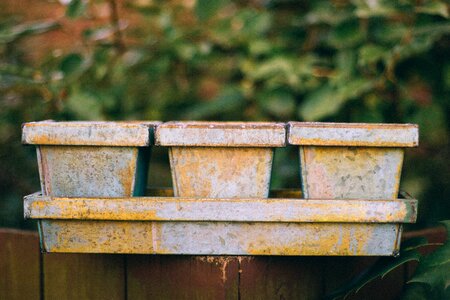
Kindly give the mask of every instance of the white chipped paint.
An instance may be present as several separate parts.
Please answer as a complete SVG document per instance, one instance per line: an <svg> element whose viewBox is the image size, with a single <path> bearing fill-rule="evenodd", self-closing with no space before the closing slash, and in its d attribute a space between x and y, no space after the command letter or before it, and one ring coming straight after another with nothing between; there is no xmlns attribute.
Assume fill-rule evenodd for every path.
<svg viewBox="0 0 450 300"><path fill-rule="evenodd" d="M161 254L216 255L344 255L348 256L365 255L394 255L398 250L397 237L399 233L397 224L354 224L274 223L236 223L214 222L128 222L106 221L102 222L92 221L47 221L42 221L44 247L47 252L108 253Z"/></svg>
<svg viewBox="0 0 450 300"><path fill-rule="evenodd" d="M395 199L398 194L403 160L403 149L397 148L355 147L324 147L300 146L300 154L302 182L302 188L305 198L328 199Z"/></svg>
<svg viewBox="0 0 450 300"><path fill-rule="evenodd" d="M43 191L48 195L57 196L84 197L109 197L132 196L134 187L136 170L138 157L138 149L134 147L125 147L81 146L40 146L38 150L40 161L40 172L43 183Z"/></svg>
<svg viewBox="0 0 450 300"><path fill-rule="evenodd" d="M57 219L147 221L216 221L239 222L303 222L326 223L408 223L416 222L417 200L413 199L383 200L327 200L283 199L217 199L158 197L108 198L64 198L48 197L34 194L24 198L25 215L27 218L40 219Z"/></svg>
<svg viewBox="0 0 450 300"><path fill-rule="evenodd" d="M288 143L294 145L312 145L335 146L362 146L385 147L414 147L418 145L418 126L414 124L375 124L353 123L330 123L288 122Z"/></svg>
<svg viewBox="0 0 450 300"><path fill-rule="evenodd" d="M24 124L22 130L22 142L25 144L48 145L81 145L104 146L148 146L152 142L153 136L153 130L160 122L133 121L129 122L62 122L46 121L32 122Z"/></svg>
<svg viewBox="0 0 450 300"><path fill-rule="evenodd" d="M286 134L285 123L266 123L224 122L168 122L157 127L155 141L157 145L168 146L190 146L245 147L280 147L285 146Z"/></svg>
<svg viewBox="0 0 450 300"><path fill-rule="evenodd" d="M264 198L268 197L272 165L273 149L269 148L239 148L217 147L171 147L169 151L171 169L175 196L190 197L233 198Z"/></svg>

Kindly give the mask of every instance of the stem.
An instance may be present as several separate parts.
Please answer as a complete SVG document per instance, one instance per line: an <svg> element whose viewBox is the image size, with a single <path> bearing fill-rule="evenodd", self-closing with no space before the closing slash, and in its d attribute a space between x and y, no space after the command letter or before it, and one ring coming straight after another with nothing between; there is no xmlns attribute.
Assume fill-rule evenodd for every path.
<svg viewBox="0 0 450 300"><path fill-rule="evenodd" d="M123 53L124 52L126 48L123 39L123 37L122 33L120 29L119 18L117 1L115 0L109 0L110 14L110 20L112 25L115 30L114 31L114 44L116 48L119 53Z"/></svg>

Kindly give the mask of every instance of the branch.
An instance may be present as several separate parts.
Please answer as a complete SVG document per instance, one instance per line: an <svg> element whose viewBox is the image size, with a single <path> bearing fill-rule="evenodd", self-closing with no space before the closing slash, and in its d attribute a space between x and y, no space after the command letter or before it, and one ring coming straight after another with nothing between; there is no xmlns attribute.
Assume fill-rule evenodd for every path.
<svg viewBox="0 0 450 300"><path fill-rule="evenodd" d="M112 25L114 29L114 42L113 42L116 48L119 53L123 53L126 49L122 33L120 29L119 18L117 1L115 0L109 0L110 14L110 20Z"/></svg>

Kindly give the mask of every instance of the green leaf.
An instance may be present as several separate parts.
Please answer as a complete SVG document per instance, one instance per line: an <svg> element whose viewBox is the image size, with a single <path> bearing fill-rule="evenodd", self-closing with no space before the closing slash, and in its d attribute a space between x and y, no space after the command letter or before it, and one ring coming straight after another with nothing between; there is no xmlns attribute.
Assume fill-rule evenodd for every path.
<svg viewBox="0 0 450 300"><path fill-rule="evenodd" d="M224 6L230 1L226 0L197 0L196 2L195 9L195 13L197 16L201 21L205 21L209 19L213 16Z"/></svg>
<svg viewBox="0 0 450 300"><path fill-rule="evenodd" d="M271 54L269 53L273 50L273 46L269 41L265 40L257 40L249 44L249 51L253 56L257 56L267 54Z"/></svg>
<svg viewBox="0 0 450 300"><path fill-rule="evenodd" d="M376 82L363 78L349 80L345 83L340 83L338 87L335 87L329 84L323 86L317 90L309 94L308 95L299 110L299 116L305 120L312 121L320 120L326 117L331 116L337 113L347 101L360 96L366 92L372 89Z"/></svg>
<svg viewBox="0 0 450 300"><path fill-rule="evenodd" d="M361 66L367 66L376 63L381 60L389 53L387 49L381 46L372 44L362 46L359 50L358 61L358 65Z"/></svg>
<svg viewBox="0 0 450 300"><path fill-rule="evenodd" d="M71 0L67 7L66 12L66 16L70 18L76 18L80 16L85 12L87 5L87 1L85 0Z"/></svg>
<svg viewBox="0 0 450 300"><path fill-rule="evenodd" d="M80 54L74 53L67 55L61 62L60 66L60 70L63 72L65 76L68 76L79 70L83 63L83 58Z"/></svg>
<svg viewBox="0 0 450 300"><path fill-rule="evenodd" d="M361 18L365 18L381 16L384 17L391 16L399 12L399 7L395 6L396 2L392 1L385 1L381 0L373 1L355 0L351 1L356 5L356 15Z"/></svg>
<svg viewBox="0 0 450 300"><path fill-rule="evenodd" d="M303 119L307 121L312 121L319 120L327 116L335 114L339 110L343 104L342 99L336 97L334 88L327 84L309 94L308 95L302 104L299 110L299 116Z"/></svg>
<svg viewBox="0 0 450 300"><path fill-rule="evenodd" d="M276 90L272 91L265 91L261 93L257 96L257 102L261 105L262 109L271 114L281 119L286 118L293 116L295 110L296 104L295 99L292 93L286 90Z"/></svg>
<svg viewBox="0 0 450 300"><path fill-rule="evenodd" d="M415 11L421 13L433 15L439 15L443 17L448 18L449 16L448 7L446 3L439 1L428 1L423 5L415 8Z"/></svg>
<svg viewBox="0 0 450 300"><path fill-rule="evenodd" d="M372 266L353 280L346 284L338 290L326 296L325 299L335 299L339 298L343 296L345 298L355 291L356 294L359 290L372 281L380 277L382 278L395 269L400 266L407 262L412 261L418 261L421 257L419 253L415 250L410 250L406 251L402 251L399 257L382 257Z"/></svg>
<svg viewBox="0 0 450 300"><path fill-rule="evenodd" d="M446 117L444 111L444 107L436 103L431 104L421 108L407 121L413 122L419 124L420 128L421 139L425 142L434 145L446 145L449 137L448 136L445 125L446 123Z"/></svg>
<svg viewBox="0 0 450 300"><path fill-rule="evenodd" d="M347 48L351 48L361 43L365 40L365 34L357 20L351 20L353 21L343 23L334 28L334 30L330 34L328 38L328 43L332 46L337 49Z"/></svg>
<svg viewBox="0 0 450 300"><path fill-rule="evenodd" d="M201 119L207 119L216 116L225 112L230 112L240 109L245 104L242 92L238 88L232 87L228 87L223 89L216 98L208 102L195 105L186 110L184 114L188 119L192 119L196 120Z"/></svg>
<svg viewBox="0 0 450 300"><path fill-rule="evenodd" d="M100 99L92 93L82 90L74 89L71 93L66 101L65 105L67 110L73 115L75 119L86 120L102 120L103 118L101 106Z"/></svg>
<svg viewBox="0 0 450 300"><path fill-rule="evenodd" d="M442 222L447 229L447 242L436 250L421 260L413 277L407 283L423 283L429 285L432 290L439 290L443 294L450 286L450 220L442 221Z"/></svg>

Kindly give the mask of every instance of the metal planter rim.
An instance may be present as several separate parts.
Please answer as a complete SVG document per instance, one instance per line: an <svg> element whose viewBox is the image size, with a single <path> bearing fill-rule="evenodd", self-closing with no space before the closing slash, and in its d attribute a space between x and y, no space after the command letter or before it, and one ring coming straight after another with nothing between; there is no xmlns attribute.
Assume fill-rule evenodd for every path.
<svg viewBox="0 0 450 300"><path fill-rule="evenodd" d="M162 122L156 121L123 121L119 122L93 121L70 121L58 122L51 120L36 122L30 122L22 125L22 144L47 145L62 145L85 146L135 146L139 147L148 146L153 143L153 132L157 125Z"/></svg>
<svg viewBox="0 0 450 300"><path fill-rule="evenodd" d="M364 123L333 123L311 122L288 122L288 144L292 145L315 146L356 146L379 147L414 147L418 146L419 140L418 124L412 124Z"/></svg>
<svg viewBox="0 0 450 300"><path fill-rule="evenodd" d="M286 145L286 123L262 122L196 122L190 121L186 122L176 121L163 123L157 127L155 137L155 144L163 146L181 146L204 147L282 147Z"/></svg>

